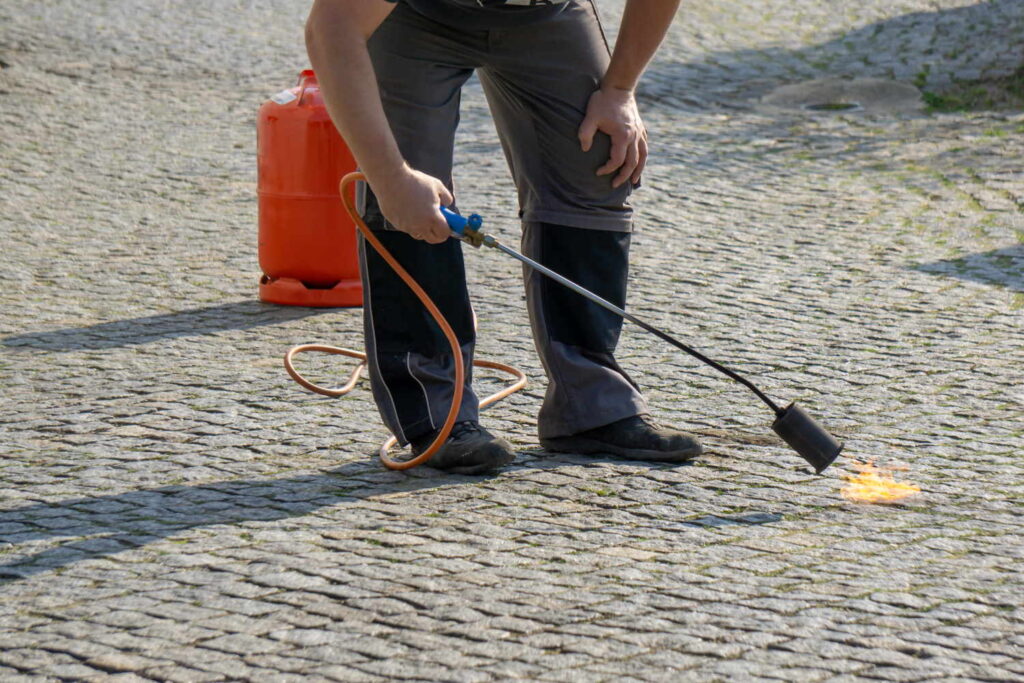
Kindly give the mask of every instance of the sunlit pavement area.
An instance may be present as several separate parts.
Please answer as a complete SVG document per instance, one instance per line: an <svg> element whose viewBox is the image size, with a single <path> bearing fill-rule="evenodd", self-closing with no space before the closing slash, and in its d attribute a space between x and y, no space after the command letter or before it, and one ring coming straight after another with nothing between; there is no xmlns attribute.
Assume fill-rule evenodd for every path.
<svg viewBox="0 0 1024 683"><path fill-rule="evenodd" d="M513 363L529 374L530 387L485 412L485 424L515 444L517 462L491 478L383 469L374 454L386 436L366 386L339 400L307 393L288 378L279 359L290 346L310 341L361 348L361 310L278 307L257 298L255 112L265 98L291 85L306 64L301 30L309 3L299 1L7 0L0 5L0 438L0 680L339 680L801 680L1024 680L1024 113L1001 108L935 113L923 108L769 106L776 88L826 78L883 78L935 93L952 84L1013 74L1024 56L1024 4L1016 0L734 0L686 4L637 95L651 137L651 158L638 194L630 311L748 375L780 403L797 400L847 444L838 463L819 477L771 432L772 414L749 392L634 326L626 325L619 360L645 391L659 420L701 435L708 453L690 466L671 466L545 453L534 430L545 381L528 334L518 263L493 251L467 252L483 357ZM477 81L467 85L456 155L459 206L483 214L496 236L517 244L516 197ZM840 492L858 459L889 467L922 492L890 506L850 502ZM324 384L341 384L350 367L343 359L302 358L303 371ZM612 33L623 2L598 0ZM484 371L481 393L506 381Z"/></svg>

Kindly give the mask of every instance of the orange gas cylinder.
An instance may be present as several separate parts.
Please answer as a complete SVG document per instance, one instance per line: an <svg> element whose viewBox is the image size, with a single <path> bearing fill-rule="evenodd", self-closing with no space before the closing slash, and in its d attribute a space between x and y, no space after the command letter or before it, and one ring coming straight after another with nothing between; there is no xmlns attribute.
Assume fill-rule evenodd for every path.
<svg viewBox="0 0 1024 683"><path fill-rule="evenodd" d="M338 185L343 175L356 170L356 162L328 116L313 70L301 71L297 87L281 92L263 104L258 113L257 134L259 217L259 263L263 273L259 287L261 300L274 303L316 307L361 306L362 300L354 225L342 206Z"/></svg>

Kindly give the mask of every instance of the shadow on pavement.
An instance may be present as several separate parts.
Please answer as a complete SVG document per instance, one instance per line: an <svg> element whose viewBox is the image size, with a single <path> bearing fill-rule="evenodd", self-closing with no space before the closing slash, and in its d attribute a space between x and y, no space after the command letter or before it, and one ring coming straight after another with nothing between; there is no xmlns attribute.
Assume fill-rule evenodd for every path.
<svg viewBox="0 0 1024 683"><path fill-rule="evenodd" d="M684 521L668 522L658 526L662 530L676 530L691 529L696 527L715 528L733 526L748 526L772 523L783 519L783 515L778 513L751 512L737 515L706 515Z"/></svg>
<svg viewBox="0 0 1024 683"><path fill-rule="evenodd" d="M639 86L638 97L650 101L666 101L703 108L710 104L747 108L778 85L823 77L878 77L913 83L925 89L942 88L981 69L1010 73L1020 66L1020 53L1013 48L1021 43L1024 14L1019 0L991 0L960 7L911 12L877 21L837 35L830 40L796 49L767 42L764 47L701 52L698 59L684 62L660 61Z"/></svg>
<svg viewBox="0 0 1024 683"><path fill-rule="evenodd" d="M671 121L712 112L729 119L723 125L699 125L687 130L685 138L655 135L651 165L665 164L722 174L740 163L771 178L795 159L822 164L832 172L876 172L876 166L892 163L891 149L899 149L901 165L935 166L937 153L927 145L913 145L904 150L905 130L877 125L879 120L932 118L926 107L917 113L877 114L838 111L819 112L763 106L762 98L779 87L824 78L883 78L918 87L926 104L962 83L1010 75L1021 67L1021 53L1024 47L1024 4L1017 0L993 0L960 7L902 14L840 33L818 44L793 47L774 41L739 49L701 49L699 45L688 46L679 58L663 57L653 64L638 86L637 99L651 109L648 122ZM824 123L795 133L789 131L805 119ZM985 143L965 145L963 153L984 152ZM958 117L934 122L939 127L962 125ZM959 154L951 160L958 168L968 164ZM828 125L829 120L848 122L844 125ZM749 117L749 111L758 111L762 116ZM659 123L674 130L674 123Z"/></svg>
<svg viewBox="0 0 1024 683"><path fill-rule="evenodd" d="M914 270L934 275L940 275L1005 287L1018 292L1024 292L1024 244L970 255L954 259L943 260L914 266Z"/></svg>
<svg viewBox="0 0 1024 683"><path fill-rule="evenodd" d="M117 554L194 528L255 522L273 521L302 516L338 504L390 494L411 492L483 479L449 474L431 469L417 470L416 475L380 472L376 467L363 460L328 471L282 479L231 480L193 486L177 485L130 491L107 496L85 497L0 510L0 551L11 552L9 545L74 537L70 541L0 565L0 585L82 561Z"/></svg>
<svg viewBox="0 0 1024 683"><path fill-rule="evenodd" d="M334 309L279 306L249 300L170 313L101 323L82 327L58 329L52 331L9 336L0 340L5 347L24 347L52 351L100 350L133 346L171 338L198 336L222 331L247 329L297 320L338 310Z"/></svg>
<svg viewBox="0 0 1024 683"><path fill-rule="evenodd" d="M386 496L478 482L488 477L453 475L426 467L410 472L383 472L374 464L362 459L329 471L280 479L231 480L198 485L173 485L108 495L39 503L0 511L0 556L8 555L7 561L0 565L0 586L82 561L116 555L195 528L265 522L302 517L333 506ZM689 519L659 521L659 529L676 530L758 525L781 521L782 514L755 511L736 515L703 515ZM568 465L601 462L601 458L546 454L509 470L535 469L555 470ZM52 545L44 550L19 552L16 545L41 541ZM373 526L358 526L351 531L372 531ZM242 526L239 533L254 530L252 526ZM53 548L52 542L68 539Z"/></svg>

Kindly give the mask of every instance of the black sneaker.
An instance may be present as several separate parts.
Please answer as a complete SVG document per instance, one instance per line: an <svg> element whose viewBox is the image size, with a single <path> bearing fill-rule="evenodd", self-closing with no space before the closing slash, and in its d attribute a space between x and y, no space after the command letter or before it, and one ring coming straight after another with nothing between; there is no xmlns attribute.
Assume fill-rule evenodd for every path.
<svg viewBox="0 0 1024 683"><path fill-rule="evenodd" d="M476 422L464 421L455 424L447 440L441 447L425 464L431 467L458 474L474 475L490 472L513 461L515 456L510 444L502 438L496 437L483 428ZM411 444L413 455L417 456L426 450L434 440L436 433L413 440Z"/></svg>
<svg viewBox="0 0 1024 683"><path fill-rule="evenodd" d="M686 433L662 427L645 415L637 415L567 437L540 439L541 446L550 451L583 454L612 454L626 459L662 462L685 462L698 456L702 451L702 447L696 439Z"/></svg>

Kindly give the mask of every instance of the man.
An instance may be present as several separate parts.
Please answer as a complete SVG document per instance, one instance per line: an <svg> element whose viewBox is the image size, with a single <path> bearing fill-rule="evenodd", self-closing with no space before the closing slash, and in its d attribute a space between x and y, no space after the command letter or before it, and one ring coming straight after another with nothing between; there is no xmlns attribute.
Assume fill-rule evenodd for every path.
<svg viewBox="0 0 1024 683"><path fill-rule="evenodd" d="M367 224L434 300L456 332L467 368L471 367L475 333L463 268L461 242L453 239L438 207L453 205L451 169L461 87L475 71L480 77L519 194L523 252L621 307L625 304L631 217L628 195L639 180L647 155L646 133L636 108L633 90L671 23L680 0L627 0L615 51L610 55L592 0L316 0L307 23L307 47L330 115L352 151L370 187L360 199ZM535 341L550 383L538 419L540 443L549 450L670 462L686 461L700 453L700 445L690 436L651 423L644 398L613 357L622 320L538 273L525 272L527 304ZM451 348L421 304L375 252L360 241L366 347L374 396L385 423L416 454L423 452L437 435L453 395ZM456 427L429 465L461 474L489 472L513 460L511 445L479 426L477 404L468 373Z"/></svg>

